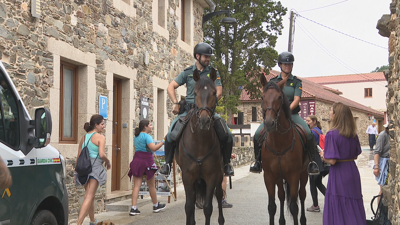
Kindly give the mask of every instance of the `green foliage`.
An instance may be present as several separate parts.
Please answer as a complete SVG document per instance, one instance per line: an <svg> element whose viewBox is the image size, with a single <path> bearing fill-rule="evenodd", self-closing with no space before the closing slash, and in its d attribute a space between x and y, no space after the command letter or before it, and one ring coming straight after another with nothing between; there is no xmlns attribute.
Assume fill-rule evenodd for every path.
<svg viewBox="0 0 400 225"><path fill-rule="evenodd" d="M389 70L389 65L384 65L380 67L376 67L376 69L370 72L382 72L386 70Z"/></svg>
<svg viewBox="0 0 400 225"><path fill-rule="evenodd" d="M250 94L250 98L255 99L261 96L259 77L264 67L264 72L268 73L271 68L276 65L278 54L274 48L276 44L277 36L280 35L283 27L282 22L282 18L286 13L287 9L278 2L271 0L220 0L216 6L215 11L230 9L232 17L236 18L238 24L232 25L220 24L221 19L227 15L214 16L211 20L204 24L204 33L205 41L209 43L215 50L212 61L214 66L220 73L223 86L223 94L224 98L220 100L219 105L223 105L225 110L229 116L237 112L237 108L242 90L239 87L246 90Z"/></svg>

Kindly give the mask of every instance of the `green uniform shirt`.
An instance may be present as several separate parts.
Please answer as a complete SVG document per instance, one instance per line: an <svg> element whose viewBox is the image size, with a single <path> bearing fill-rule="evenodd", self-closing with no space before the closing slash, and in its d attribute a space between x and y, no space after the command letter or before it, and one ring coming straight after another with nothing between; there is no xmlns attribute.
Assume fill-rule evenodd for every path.
<svg viewBox="0 0 400 225"><path fill-rule="evenodd" d="M184 84L186 84L187 91L186 93L186 97L185 99L187 103L194 104L194 90L196 82L193 78L193 72L194 72L196 68L196 64L187 68L182 72L181 72L175 80L180 86ZM200 73L200 77L203 76L210 76L211 68L211 66L208 66L202 70ZM215 81L215 85L218 86L222 86L221 80L220 77L218 70L217 73L217 78Z"/></svg>
<svg viewBox="0 0 400 225"><path fill-rule="evenodd" d="M287 81L285 86L283 90L284 93L288 99L290 104L294 101L294 97L297 96L301 97L302 91L302 81L296 77L296 78L291 74ZM280 75L276 77L271 79L272 80L276 82L278 82L282 80L281 73ZM292 110L292 114L297 113L300 111L300 107L298 105L296 108Z"/></svg>

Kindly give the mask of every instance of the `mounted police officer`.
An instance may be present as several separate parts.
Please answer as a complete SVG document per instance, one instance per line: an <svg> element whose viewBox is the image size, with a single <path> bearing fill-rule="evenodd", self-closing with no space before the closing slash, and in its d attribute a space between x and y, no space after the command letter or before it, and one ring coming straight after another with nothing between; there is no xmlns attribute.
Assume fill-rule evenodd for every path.
<svg viewBox="0 0 400 225"><path fill-rule="evenodd" d="M184 112L174 119L170 127L166 137L164 149L165 149L165 159L166 163L159 172L166 175L170 173L171 164L173 160L175 147L177 144L171 138L171 132L178 120L180 116L185 116L191 108L195 108L195 100L194 89L196 83L193 78L193 72L198 69L200 76L209 76L211 71L213 69L210 65L210 60L212 53L212 47L206 43L198 43L194 49L194 57L197 61L194 65L187 68L182 72L169 85L167 89L167 93L174 105L172 112L174 115L178 114L180 109L178 101L176 97L175 90L180 86L186 84L187 91L186 92L187 95L185 99L186 103ZM225 137L221 139L222 134L219 136L224 165L224 173L227 177L235 174L230 163L233 142L232 135L224 120L216 113L214 115L215 122L213 127L217 130L222 130L228 134ZM215 82L217 93L217 98L220 99L222 95L222 85L218 71L217 74L217 78Z"/></svg>
<svg viewBox="0 0 400 225"><path fill-rule="evenodd" d="M290 109L292 113L291 117L294 122L302 126L307 133L308 137L307 144L306 148L309 154L311 163L309 164L308 171L310 175L314 175L319 174L319 170L318 166L315 162L318 153L315 140L308 126L304 120L300 117L298 113L300 110L299 104L300 102L302 91L302 81L295 76L292 75L292 73L294 58L293 54L289 52L282 52L278 57L278 64L281 69L280 75L271 79L271 81L279 82L284 79L286 80L286 84L283 90L284 93L288 99L290 104ZM264 126L262 122L256 132L253 139L254 145L255 162L253 166L250 167L250 172L256 173L260 173L262 169L261 162L261 146L259 142L259 136L260 132Z"/></svg>

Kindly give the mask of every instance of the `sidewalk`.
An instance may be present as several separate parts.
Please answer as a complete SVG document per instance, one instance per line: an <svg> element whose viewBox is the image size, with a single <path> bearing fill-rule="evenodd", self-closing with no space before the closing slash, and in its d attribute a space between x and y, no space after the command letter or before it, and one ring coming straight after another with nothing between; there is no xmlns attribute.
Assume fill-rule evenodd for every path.
<svg viewBox="0 0 400 225"><path fill-rule="evenodd" d="M121 225L137 224L143 222L139 220L147 217L148 220L155 216L152 212L152 203L150 197L147 196L142 199L138 199L138 205L142 213L140 217L133 217L129 216L129 210L131 206L131 199L107 205L107 210L116 207L112 210L119 210L105 212L95 215L96 221L112 221L116 224ZM365 211L366 211L366 218L370 219L373 215L370 207L370 203L373 197L379 193L379 188L372 173L373 157L373 152L369 151L369 147L362 146L363 151L356 161L360 173ZM250 176L254 176L255 179L262 179L260 175L256 175L249 173L249 165L244 165L235 169L235 176L232 177L233 189L229 191L229 183L228 186L228 192L233 199L235 199L235 192L239 192L240 183L243 183ZM158 196L159 201L167 204L167 209L170 213L173 208L177 208L180 203L179 210L183 210L182 206L185 201L185 195L183 185L177 186L177 201L174 201L171 197L171 203L167 203L167 201L167 197L162 196ZM309 224L319 224L322 219L322 214L324 202L324 197L319 193L318 197L322 211L317 214L306 212ZM307 192L306 205L308 207L312 201L309 191L308 183L306 188ZM229 210L233 212L237 209L241 209L237 202L234 208ZM323 179L323 183L326 185L328 180L328 176ZM254 197L251 193L255 191L251 191L247 197L250 199ZM87 217L84 222L84 224L89 224L89 218ZM264 187L263 183L260 187L264 191ZM311 218L310 215L314 215Z"/></svg>

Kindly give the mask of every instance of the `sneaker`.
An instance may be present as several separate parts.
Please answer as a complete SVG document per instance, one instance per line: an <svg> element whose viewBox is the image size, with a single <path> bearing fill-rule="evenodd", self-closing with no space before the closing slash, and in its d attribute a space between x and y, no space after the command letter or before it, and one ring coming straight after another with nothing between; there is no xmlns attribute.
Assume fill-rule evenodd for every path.
<svg viewBox="0 0 400 225"><path fill-rule="evenodd" d="M92 222L90 221L89 225L96 225L97 224L97 220L94 221L96 222Z"/></svg>
<svg viewBox="0 0 400 225"><path fill-rule="evenodd" d="M158 203L158 206L157 207L153 206L153 212L156 213L157 213L166 208L166 204L164 204Z"/></svg>
<svg viewBox="0 0 400 225"><path fill-rule="evenodd" d="M224 199L222 201L222 208L232 208L233 206L233 205L229 203Z"/></svg>
<svg viewBox="0 0 400 225"><path fill-rule="evenodd" d="M140 213L140 212L137 207L135 210L132 208L131 209L129 215L133 216L141 214Z"/></svg>
<svg viewBox="0 0 400 225"><path fill-rule="evenodd" d="M307 211L312 212L320 212L320 207L319 206L313 207L315 206L310 206L312 207L307 208Z"/></svg>

